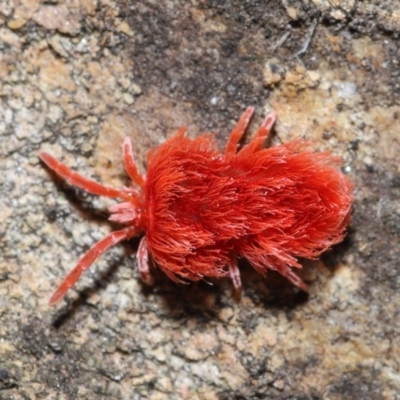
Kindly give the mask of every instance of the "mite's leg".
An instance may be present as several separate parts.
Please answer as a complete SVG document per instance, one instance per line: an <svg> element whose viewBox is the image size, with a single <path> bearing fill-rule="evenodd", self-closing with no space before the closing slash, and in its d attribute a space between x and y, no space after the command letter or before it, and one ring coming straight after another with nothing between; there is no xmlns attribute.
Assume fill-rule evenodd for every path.
<svg viewBox="0 0 400 400"><path fill-rule="evenodd" d="M145 235L141 240L139 246L137 254L138 266L139 271L142 281L151 286L154 282L154 280L150 272L149 263L149 259L146 236L145 238Z"/></svg>
<svg viewBox="0 0 400 400"><path fill-rule="evenodd" d="M254 141L259 143L259 147L254 151L257 151L261 149L271 130L276 120L276 112L273 111L266 115L266 116L264 120L258 129L254 137L250 143Z"/></svg>
<svg viewBox="0 0 400 400"><path fill-rule="evenodd" d="M102 254L110 248L120 242L131 238L139 233L138 227L129 227L122 230L113 232L108 235L90 248L84 256L80 259L75 267L64 279L51 298L48 304L53 305L63 298L67 292L77 281L83 272L88 269L93 262Z"/></svg>
<svg viewBox="0 0 400 400"><path fill-rule="evenodd" d="M270 112L265 118L252 139L252 140L239 151L243 157L245 155L250 155L262 149L271 129L275 122L276 118L276 112Z"/></svg>
<svg viewBox="0 0 400 400"><path fill-rule="evenodd" d="M123 159L126 171L134 183L143 190L144 184L144 179L143 175L139 172L135 162L132 149L132 145L130 140L127 136L124 140L122 148L123 148Z"/></svg>
<svg viewBox="0 0 400 400"><path fill-rule="evenodd" d="M90 180L75 172L51 155L45 152L40 152L39 155L40 159L52 170L58 175L63 178L67 181L72 185L93 194L103 196L114 198L119 197L127 200L131 197L122 190L116 189L106 186L100 184L94 181Z"/></svg>
<svg viewBox="0 0 400 400"><path fill-rule="evenodd" d="M240 297L242 290L242 284L241 280L240 273L237 263L237 259L235 257L231 256L229 264L229 271L232 282L234 287L235 293L238 297Z"/></svg>
<svg viewBox="0 0 400 400"><path fill-rule="evenodd" d="M307 285L289 266L284 270L286 271L279 271L282 275L288 279L293 284L305 292L306 292L310 291Z"/></svg>
<svg viewBox="0 0 400 400"><path fill-rule="evenodd" d="M187 130L187 128L185 127L181 127L177 132L174 137L175 138L183 138Z"/></svg>
<svg viewBox="0 0 400 400"><path fill-rule="evenodd" d="M239 120L236 125L233 129L228 140L225 151L225 155L224 157L225 161L230 161L231 158L236 154L237 148L238 143L243 135L244 132L247 127L252 116L254 112L254 107L248 107Z"/></svg>

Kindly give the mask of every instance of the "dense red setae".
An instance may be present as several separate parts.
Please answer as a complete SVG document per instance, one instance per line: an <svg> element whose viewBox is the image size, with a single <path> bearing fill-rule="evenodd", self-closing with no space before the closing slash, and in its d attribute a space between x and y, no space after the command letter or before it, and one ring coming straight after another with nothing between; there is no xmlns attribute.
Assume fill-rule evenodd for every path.
<svg viewBox="0 0 400 400"><path fill-rule="evenodd" d="M245 257L260 274L265 275L268 269L277 271L303 290L307 290L307 286L291 268L301 268L298 257L315 259L324 251L342 240L349 220L352 201L352 183L338 168L342 161L328 152L316 152L309 148L309 143L298 139L277 147L263 148L264 142L276 118L275 112L268 115L250 142L237 151L238 144L254 111L250 106L241 117L231 134L224 152L219 151L212 134L204 134L194 139L185 137L185 128L180 129L176 135L148 153L146 177L140 174L133 158L131 142L127 137L123 144L123 159L126 170L134 185L128 188L114 189L84 178L47 153L41 151L40 158L50 169L73 185L93 194L116 198L123 201L110 207L110 220L125 225L123 229L111 233L92 247L79 261L77 265L63 281L50 300L52 305L62 298L83 272L106 250L118 243L143 233L137 254L140 276L146 283L152 284L152 277L149 270L149 254L157 265L174 281L195 281L208 277L223 277L230 276L236 289L241 290L240 274L237 264L237 257Z"/></svg>

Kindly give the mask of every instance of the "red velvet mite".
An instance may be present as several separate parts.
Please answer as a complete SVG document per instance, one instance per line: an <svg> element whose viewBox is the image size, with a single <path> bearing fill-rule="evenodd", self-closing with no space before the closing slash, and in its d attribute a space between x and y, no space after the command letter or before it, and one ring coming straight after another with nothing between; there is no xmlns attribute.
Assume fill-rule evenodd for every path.
<svg viewBox="0 0 400 400"><path fill-rule="evenodd" d="M149 255L160 269L175 282L197 281L209 277L230 277L236 290L241 291L241 281L237 261L238 257L246 258L261 275L265 275L268 269L277 271L302 290L307 291L307 286L292 269L301 267L297 258L315 259L323 252L343 239L349 221L352 202L352 183L338 170L342 160L328 152L314 152L308 142L298 139L276 147L264 148L264 143L276 118L275 112L268 114L250 142L237 151L238 144L255 110L249 106L232 131L224 151L220 152L212 134L203 134L194 139L185 137L186 128L181 128L174 136L158 147L149 151L147 158L147 175L142 175L135 164L130 138L125 138L122 148L122 156L126 171L133 182L132 186L119 189L108 187L87 179L75 172L46 152L40 152L40 159L58 175L73 185L92 194L116 198L122 201L109 208L110 220L124 226L121 230L112 232L89 249L63 281L51 298L50 305L58 302L75 283L83 272L104 252L118 243L143 233L137 253L138 267L142 280L151 285L152 279L149 267Z"/></svg>

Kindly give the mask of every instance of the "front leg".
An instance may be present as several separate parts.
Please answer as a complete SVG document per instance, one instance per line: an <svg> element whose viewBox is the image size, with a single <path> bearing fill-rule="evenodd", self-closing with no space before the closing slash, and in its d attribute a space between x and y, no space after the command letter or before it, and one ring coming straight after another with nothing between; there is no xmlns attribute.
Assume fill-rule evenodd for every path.
<svg viewBox="0 0 400 400"><path fill-rule="evenodd" d="M129 227L118 231L114 231L92 246L80 260L73 270L66 276L51 298L49 302L50 305L54 305L64 297L67 292L77 281L83 272L88 269L97 258L110 248L114 246L118 243L124 240L127 240L135 236L139 233L139 229L136 227Z"/></svg>
<svg viewBox="0 0 400 400"><path fill-rule="evenodd" d="M70 184L92 194L114 198L121 198L127 200L129 200L131 196L126 193L125 191L102 185L96 182L86 178L71 169L54 157L48 153L43 151L39 153L40 159L52 170L59 176L66 180Z"/></svg>

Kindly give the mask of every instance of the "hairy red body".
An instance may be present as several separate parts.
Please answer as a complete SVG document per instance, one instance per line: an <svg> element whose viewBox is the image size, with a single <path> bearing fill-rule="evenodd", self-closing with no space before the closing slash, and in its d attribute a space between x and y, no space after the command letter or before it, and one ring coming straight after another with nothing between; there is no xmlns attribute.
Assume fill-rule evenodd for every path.
<svg viewBox="0 0 400 400"><path fill-rule="evenodd" d="M120 198L123 202L112 206L110 220L126 225L124 229L112 233L92 247L81 259L76 267L64 280L51 299L52 304L59 300L99 255L115 244L144 232L138 251L138 264L142 279L148 283L152 282L148 261L149 253L157 265L174 281L194 281L209 277L231 276L235 289L241 290L240 274L237 265L237 257L245 257L257 271L264 275L269 268L277 271L303 290L307 290L307 286L293 271L292 267L301 267L297 258L317 258L322 252L343 239L350 216L352 200L352 183L338 170L341 160L326 152L313 152L306 141L296 140L277 147L263 148L264 142L275 120L275 114L268 115L250 143L237 151L237 145L254 110L248 108L232 131L224 153L220 152L211 134L204 134L195 139L185 138L183 128L172 138L149 152L146 178L139 173L133 159L130 141L126 139L123 145L123 158L127 172L135 184L135 188L113 189L85 179L43 151L39 156L54 171L72 184L94 194Z"/></svg>

